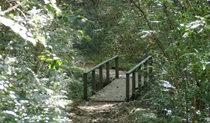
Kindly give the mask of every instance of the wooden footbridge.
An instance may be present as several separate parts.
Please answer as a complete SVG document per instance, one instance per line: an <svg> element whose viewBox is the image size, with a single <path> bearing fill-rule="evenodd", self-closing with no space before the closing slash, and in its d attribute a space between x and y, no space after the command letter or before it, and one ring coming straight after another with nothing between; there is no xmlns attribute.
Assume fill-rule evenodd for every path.
<svg viewBox="0 0 210 123"><path fill-rule="evenodd" d="M119 58L120 57L116 56L114 57L109 59L99 64L92 68L88 71L84 73L84 98L85 100L104 101L112 101L116 102L123 101L128 101L134 99L136 96L137 91L144 87L152 78L152 70L153 72L152 65L152 58L153 57L149 56L143 60L130 70L128 72L124 72L124 77L123 75L119 76ZM115 77L113 78L110 77L110 66L111 62L113 64L114 62L115 73ZM96 81L96 77L97 79L99 81ZM105 72L102 71L105 70Z"/></svg>

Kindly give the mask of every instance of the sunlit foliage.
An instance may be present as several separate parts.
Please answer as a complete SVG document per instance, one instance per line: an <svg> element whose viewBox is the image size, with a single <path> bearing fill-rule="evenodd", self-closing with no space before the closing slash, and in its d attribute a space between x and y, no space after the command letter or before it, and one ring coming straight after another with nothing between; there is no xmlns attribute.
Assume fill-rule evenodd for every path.
<svg viewBox="0 0 210 123"><path fill-rule="evenodd" d="M54 42L54 39L58 40L60 37L54 34L56 32L50 28L52 28L56 18L62 14L61 10L56 5L56 1L52 0L34 1L21 0L11 1L7 0L4 2L0 2L1 11L0 12L0 25L1 33L0 42L1 40L0 49L0 111L0 122L9 123L17 123L60 122L70 122L69 113L65 111L68 107L65 107L73 102L67 97L68 86L73 80L67 75L68 71L64 71L71 67L73 54L71 50L72 46L64 43ZM62 53L67 51L71 53L64 57ZM59 47L66 47L66 51L56 48ZM65 69L61 67L66 65L69 66ZM71 42L70 38L69 40L64 40L68 43ZM64 27L62 31L67 32Z"/></svg>

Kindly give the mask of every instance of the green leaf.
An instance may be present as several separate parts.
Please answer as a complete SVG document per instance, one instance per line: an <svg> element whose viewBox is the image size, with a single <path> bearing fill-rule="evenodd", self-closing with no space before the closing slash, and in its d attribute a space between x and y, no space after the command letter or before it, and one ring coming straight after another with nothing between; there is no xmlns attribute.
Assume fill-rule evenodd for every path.
<svg viewBox="0 0 210 123"><path fill-rule="evenodd" d="M93 39L89 36L85 36L85 39L89 41L91 41Z"/></svg>
<svg viewBox="0 0 210 123"><path fill-rule="evenodd" d="M49 4L47 4L47 9L50 11L54 10L53 9L53 7Z"/></svg>
<svg viewBox="0 0 210 123"><path fill-rule="evenodd" d="M47 58L46 61L52 61L54 59L50 58Z"/></svg>
<svg viewBox="0 0 210 123"><path fill-rule="evenodd" d="M56 66L61 66L62 65L62 61L60 60L56 60Z"/></svg>
<svg viewBox="0 0 210 123"><path fill-rule="evenodd" d="M59 69L59 68L62 64L62 62L59 58L58 60L54 60L49 66L49 69Z"/></svg>
<svg viewBox="0 0 210 123"><path fill-rule="evenodd" d="M46 57L43 55L37 57L42 61L45 61Z"/></svg>
<svg viewBox="0 0 210 123"><path fill-rule="evenodd" d="M8 15L12 18L14 18L14 14L12 13L11 13Z"/></svg>
<svg viewBox="0 0 210 123"><path fill-rule="evenodd" d="M80 35L84 35L84 34L83 30L77 30L77 31Z"/></svg>

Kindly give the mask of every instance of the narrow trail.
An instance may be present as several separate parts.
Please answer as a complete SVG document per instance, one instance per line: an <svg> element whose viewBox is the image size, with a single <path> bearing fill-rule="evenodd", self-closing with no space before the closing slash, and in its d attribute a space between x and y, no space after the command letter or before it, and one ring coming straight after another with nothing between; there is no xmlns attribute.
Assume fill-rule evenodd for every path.
<svg viewBox="0 0 210 123"><path fill-rule="evenodd" d="M144 103L139 101L133 101L128 103L126 102L100 102L94 102L88 101L90 102L82 102L76 105L72 111L76 114L75 115L73 118L73 123L167 123L164 119L157 116L155 111L150 109L147 104Z"/></svg>
<svg viewBox="0 0 210 123"><path fill-rule="evenodd" d="M157 120L156 112L155 111L150 109L148 105L144 102L139 101L121 102L106 102L88 101L83 101L76 104L75 104L71 112L75 113L72 119L73 123L164 123L162 122L163 121L159 122ZM120 78L125 78L125 71L119 71ZM110 77L114 77L115 75L115 70L110 70ZM104 76L105 74L105 70L103 72Z"/></svg>
<svg viewBox="0 0 210 123"><path fill-rule="evenodd" d="M75 114L76 115L73 119L73 122L76 123L117 123L121 122L125 115L125 111L121 111L121 110L123 103L119 103L101 102L85 102L83 103L78 105L75 110L76 111Z"/></svg>

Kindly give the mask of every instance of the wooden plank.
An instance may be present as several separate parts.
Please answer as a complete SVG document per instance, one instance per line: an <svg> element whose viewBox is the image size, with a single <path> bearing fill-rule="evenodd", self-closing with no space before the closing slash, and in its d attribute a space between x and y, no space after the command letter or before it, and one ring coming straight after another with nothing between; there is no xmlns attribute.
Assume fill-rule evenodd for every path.
<svg viewBox="0 0 210 123"><path fill-rule="evenodd" d="M91 100L96 101L105 101L109 102L110 101L116 102L127 101L125 100L126 98L126 90L125 92L126 86L126 79L122 78L120 79L116 79L108 85L101 90L91 97ZM132 86L131 87L130 85L129 91L130 89L130 98L132 95ZM130 78L130 84L131 86L132 84L132 80ZM136 89L138 86L138 84L136 84Z"/></svg>

